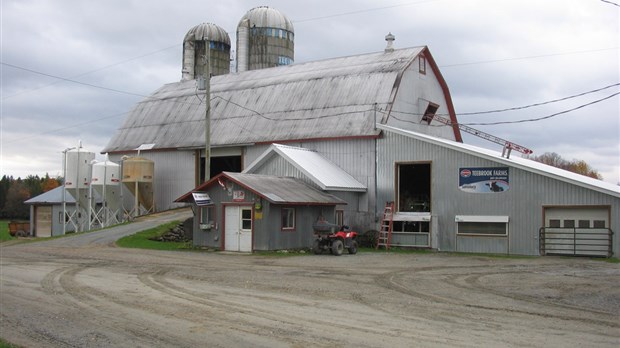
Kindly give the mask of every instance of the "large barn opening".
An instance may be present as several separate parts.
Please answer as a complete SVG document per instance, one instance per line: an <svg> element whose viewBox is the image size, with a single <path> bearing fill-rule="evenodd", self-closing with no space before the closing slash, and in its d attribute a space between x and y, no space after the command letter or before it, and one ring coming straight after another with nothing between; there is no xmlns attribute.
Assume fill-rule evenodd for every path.
<svg viewBox="0 0 620 348"><path fill-rule="evenodd" d="M430 212L431 206L431 163L398 163L396 172L397 176L396 180L397 186L396 191L398 204L397 211L402 212Z"/></svg>
<svg viewBox="0 0 620 348"><path fill-rule="evenodd" d="M241 156L220 156L218 157L211 157L210 166L210 176L211 178L219 174L224 171L233 172L242 172L242 163ZM200 162L200 178L204 178L205 162L204 157L201 157Z"/></svg>

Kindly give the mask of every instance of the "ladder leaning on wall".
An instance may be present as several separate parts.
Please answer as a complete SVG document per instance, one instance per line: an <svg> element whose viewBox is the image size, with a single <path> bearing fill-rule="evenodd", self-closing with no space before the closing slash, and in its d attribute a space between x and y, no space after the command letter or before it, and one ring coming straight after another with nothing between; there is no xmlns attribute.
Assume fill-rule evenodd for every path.
<svg viewBox="0 0 620 348"><path fill-rule="evenodd" d="M391 243L392 232L393 226L393 218L394 202L386 202L381 223L381 227L377 239L376 247L377 249L381 246L385 247L388 251Z"/></svg>

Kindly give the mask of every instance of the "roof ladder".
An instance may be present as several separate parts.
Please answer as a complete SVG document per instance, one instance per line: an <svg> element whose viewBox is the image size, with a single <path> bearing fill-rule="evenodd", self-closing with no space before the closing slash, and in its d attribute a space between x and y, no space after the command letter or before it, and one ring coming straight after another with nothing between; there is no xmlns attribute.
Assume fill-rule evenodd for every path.
<svg viewBox="0 0 620 348"><path fill-rule="evenodd" d="M389 249L391 242L392 231L393 227L393 219L394 201L386 203L381 223L381 227L377 239L376 247L377 249L381 246L384 246L386 250L390 250Z"/></svg>

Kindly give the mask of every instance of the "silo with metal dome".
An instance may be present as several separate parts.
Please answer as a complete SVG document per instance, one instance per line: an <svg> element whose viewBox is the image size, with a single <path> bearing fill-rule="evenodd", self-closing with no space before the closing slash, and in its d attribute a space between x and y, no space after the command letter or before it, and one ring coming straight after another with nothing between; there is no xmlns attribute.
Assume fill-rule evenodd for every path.
<svg viewBox="0 0 620 348"><path fill-rule="evenodd" d="M206 61L204 58L209 51L210 71L211 76L227 74L230 72L230 58L231 42L228 33L222 28L217 25L210 23L202 23L190 29L184 37L183 45L182 80L192 80L203 75L205 68Z"/></svg>
<svg viewBox="0 0 620 348"><path fill-rule="evenodd" d="M245 14L240 21L237 28L237 50L236 54L237 68L237 72L260 69L292 64L294 60L294 30L292 21L279 11L270 7L262 6L251 9Z"/></svg>

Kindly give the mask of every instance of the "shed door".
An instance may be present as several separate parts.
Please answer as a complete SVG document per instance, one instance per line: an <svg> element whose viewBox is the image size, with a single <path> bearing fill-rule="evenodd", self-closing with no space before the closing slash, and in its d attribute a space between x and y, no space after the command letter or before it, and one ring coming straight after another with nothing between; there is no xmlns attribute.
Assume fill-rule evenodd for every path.
<svg viewBox="0 0 620 348"><path fill-rule="evenodd" d="M252 252L252 208L250 207L227 206L225 209L225 250L229 251Z"/></svg>
<svg viewBox="0 0 620 348"><path fill-rule="evenodd" d="M611 252L611 234L608 207L547 207L545 210L545 227L541 229L544 233L541 241L544 248L542 252L546 254L576 255L597 256L610 256Z"/></svg>
<svg viewBox="0 0 620 348"><path fill-rule="evenodd" d="M36 218L35 230L34 232L37 237L51 237L52 233L52 206L37 206L36 209L36 213L35 220Z"/></svg>

